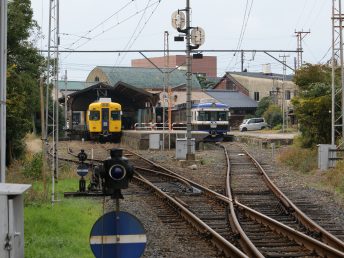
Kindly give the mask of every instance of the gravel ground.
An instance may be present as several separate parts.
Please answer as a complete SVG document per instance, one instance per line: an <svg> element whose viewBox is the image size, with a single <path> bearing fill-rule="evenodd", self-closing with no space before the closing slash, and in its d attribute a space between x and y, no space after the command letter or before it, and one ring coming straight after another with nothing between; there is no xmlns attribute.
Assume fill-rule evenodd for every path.
<svg viewBox="0 0 344 258"><path fill-rule="evenodd" d="M121 203L121 210L127 211L138 217L143 224L147 232L148 241L144 256L145 257L221 257L208 241L204 240L203 248L196 244L200 237L196 231L192 231L190 226L182 222L178 221L177 225L165 222L159 213L159 205L154 197L146 193L140 188L132 184L129 189L124 191L125 198ZM291 200L301 196L306 200L317 205L317 206L330 214L328 220L336 224L340 229L344 227L344 200L332 193L316 187L316 177L295 172L288 169L277 164L269 149L261 149L257 146L248 146L248 150L261 162L269 175L273 180ZM175 150L160 152L162 151L137 151L142 155L174 171L199 183L209 187L219 192L223 191L225 183L226 164L222 149L217 146L211 145L207 145L205 150L196 152L197 165L183 168L180 162L174 159L175 155ZM67 144L77 151L82 147L86 149L94 148L95 157L103 158L104 150L111 148L111 145L90 145L89 143L71 142ZM108 200L107 209L113 209L112 201Z"/></svg>

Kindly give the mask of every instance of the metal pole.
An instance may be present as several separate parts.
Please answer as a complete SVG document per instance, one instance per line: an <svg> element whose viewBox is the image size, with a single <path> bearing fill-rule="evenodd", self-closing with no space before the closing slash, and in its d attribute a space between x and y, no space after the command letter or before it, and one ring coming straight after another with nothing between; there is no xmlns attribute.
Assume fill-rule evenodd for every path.
<svg viewBox="0 0 344 258"><path fill-rule="evenodd" d="M331 144L334 145L335 143L335 67L336 69L335 61L336 63L335 56L335 9L335 4L336 0L333 0L332 3L332 62L332 84L331 101L332 99L331 108ZM338 0L340 1L342 0Z"/></svg>
<svg viewBox="0 0 344 258"><path fill-rule="evenodd" d="M53 0L49 0L49 23L48 42L48 47L47 66L47 78L46 97L46 110L45 117L46 115L45 123L46 121L45 135L44 137L46 141L48 140L48 136L49 132L48 133L49 123L49 96L50 78L50 68L51 42L51 29L52 3Z"/></svg>
<svg viewBox="0 0 344 258"><path fill-rule="evenodd" d="M65 108L64 112L65 116L65 127L67 130L67 70L65 70L64 82L65 84Z"/></svg>
<svg viewBox="0 0 344 258"><path fill-rule="evenodd" d="M186 109L187 123L187 149L186 160L194 160L196 156L192 153L191 136L191 100L192 80L191 82L192 77L191 64L191 45L190 24L190 0L186 0L186 54L187 76L187 101L186 105L187 111Z"/></svg>
<svg viewBox="0 0 344 258"><path fill-rule="evenodd" d="M6 161L6 88L7 58L7 0L0 0L0 183L5 183Z"/></svg>

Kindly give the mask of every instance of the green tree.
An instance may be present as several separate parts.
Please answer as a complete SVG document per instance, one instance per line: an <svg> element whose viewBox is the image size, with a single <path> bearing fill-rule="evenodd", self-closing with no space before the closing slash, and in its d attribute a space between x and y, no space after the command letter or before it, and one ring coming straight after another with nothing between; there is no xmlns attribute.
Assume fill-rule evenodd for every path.
<svg viewBox="0 0 344 258"><path fill-rule="evenodd" d="M267 109L264 113L263 116L268 125L273 128L274 127L277 125L282 123L282 112L279 106L278 106L274 104L270 104Z"/></svg>
<svg viewBox="0 0 344 258"><path fill-rule="evenodd" d="M263 97L258 104L258 105L255 115L258 117L262 117L264 113L269 107L272 103L273 105L273 101L272 97Z"/></svg>
<svg viewBox="0 0 344 258"><path fill-rule="evenodd" d="M200 84L202 89L206 89L211 88L214 86L215 86L215 82L207 80L207 77L203 75L197 75L197 78Z"/></svg>
<svg viewBox="0 0 344 258"><path fill-rule="evenodd" d="M331 70L329 67L322 65L311 65L309 64L297 71L294 81L300 88L300 92L299 96L292 99L292 103L294 106L294 111L299 122L301 134L301 142L304 147L311 147L317 144L325 143L329 143L331 138L331 116L329 112L331 109ZM339 76L336 76L338 80L340 80ZM338 75L339 70L335 71Z"/></svg>
<svg viewBox="0 0 344 258"><path fill-rule="evenodd" d="M8 2L8 56L7 101L7 161L9 162L14 158L19 157L23 152L24 146L23 139L26 134L31 130L33 125L32 118L35 113L39 111L39 95L38 80L43 70L42 70L44 59L38 52L31 41L38 29L37 23L33 19L33 14L30 0L14 0Z"/></svg>

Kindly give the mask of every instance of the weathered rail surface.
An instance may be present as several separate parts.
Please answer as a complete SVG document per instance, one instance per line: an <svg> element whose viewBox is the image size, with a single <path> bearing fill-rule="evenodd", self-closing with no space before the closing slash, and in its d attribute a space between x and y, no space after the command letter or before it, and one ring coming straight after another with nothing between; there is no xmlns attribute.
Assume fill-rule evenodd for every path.
<svg viewBox="0 0 344 258"><path fill-rule="evenodd" d="M285 242L285 239L273 237L267 238L268 242L265 242L253 236L249 237L262 252L266 256L277 256L287 252L291 256L301 256L304 251L296 247L297 243L305 246L310 250L315 250L318 255L329 257L343 257L343 250L344 246L343 242L319 226L311 220L278 189L267 176L264 170L258 162L247 152L235 144L223 145L227 153L226 145L229 150L228 160L229 174L232 193L235 199L255 210L260 212L282 224L302 232L327 244L333 247L326 251L326 246L321 247L318 242L313 242L313 240L303 235L303 240L295 235L291 237L292 231L282 233L283 229L274 228L264 219L255 219L267 227L294 240L294 243ZM245 216L241 215L239 217L240 223L243 227L245 232L250 232L250 235L266 234L266 228L258 228L251 230L252 226L247 221L247 217L254 217L249 209L243 209L241 205L237 203L238 209L243 212ZM307 252L303 254L307 257L314 254ZM275 247L269 249L273 245Z"/></svg>

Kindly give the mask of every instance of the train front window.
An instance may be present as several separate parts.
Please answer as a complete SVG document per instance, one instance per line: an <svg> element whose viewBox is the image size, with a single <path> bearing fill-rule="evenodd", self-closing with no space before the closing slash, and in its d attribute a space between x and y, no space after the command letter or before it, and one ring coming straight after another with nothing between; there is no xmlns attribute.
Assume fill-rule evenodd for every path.
<svg viewBox="0 0 344 258"><path fill-rule="evenodd" d="M98 111L90 111L89 118L89 120L95 121L100 119L100 112Z"/></svg>
<svg viewBox="0 0 344 258"><path fill-rule="evenodd" d="M217 112L218 114L218 119L216 120L221 121L226 121L227 119L227 112L223 111Z"/></svg>
<svg viewBox="0 0 344 258"><path fill-rule="evenodd" d="M199 111L198 114L198 121L209 121L209 118L210 112L206 111Z"/></svg>
<svg viewBox="0 0 344 258"><path fill-rule="evenodd" d="M111 119L114 120L120 120L121 119L120 116L120 111L111 111Z"/></svg>
<svg viewBox="0 0 344 258"><path fill-rule="evenodd" d="M198 121L227 121L227 112L225 111L199 111L198 114Z"/></svg>

